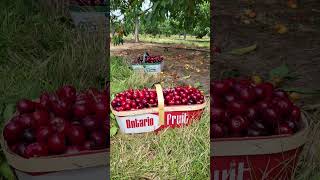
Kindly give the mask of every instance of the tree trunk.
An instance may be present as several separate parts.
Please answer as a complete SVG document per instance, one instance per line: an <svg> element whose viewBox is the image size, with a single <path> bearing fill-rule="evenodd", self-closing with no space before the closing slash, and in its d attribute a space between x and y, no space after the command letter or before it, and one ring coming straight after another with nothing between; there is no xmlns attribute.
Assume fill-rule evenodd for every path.
<svg viewBox="0 0 320 180"><path fill-rule="evenodd" d="M136 44L138 41L139 43L139 17L136 17L135 22L135 34L134 35Z"/></svg>
<svg viewBox="0 0 320 180"><path fill-rule="evenodd" d="M186 32L184 32L184 40L186 40Z"/></svg>

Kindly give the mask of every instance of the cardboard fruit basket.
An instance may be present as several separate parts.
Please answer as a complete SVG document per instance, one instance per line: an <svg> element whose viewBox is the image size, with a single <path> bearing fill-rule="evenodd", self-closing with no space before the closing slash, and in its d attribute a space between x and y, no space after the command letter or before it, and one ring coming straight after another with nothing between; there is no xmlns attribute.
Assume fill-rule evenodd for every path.
<svg viewBox="0 0 320 180"><path fill-rule="evenodd" d="M132 64L132 69L135 71L144 71L144 72L152 74L153 73L158 73L162 72L164 64L164 61L156 63L150 63L136 64Z"/></svg>
<svg viewBox="0 0 320 180"><path fill-rule="evenodd" d="M178 127L182 127L190 124L194 121L199 120L201 116L206 105L206 101L202 104L190 105L168 106L164 106L164 99L162 91L162 87L158 84L155 84L156 89L158 101L158 107L138 110L130 111L115 111L111 105L112 112L115 116L121 132L126 134L131 133L144 133L148 132L159 131L165 128L169 127L174 128Z"/></svg>
<svg viewBox="0 0 320 180"><path fill-rule="evenodd" d="M98 179L108 179L109 175L107 174L109 163L109 149L98 150L92 151L84 151L78 154L66 154L62 155L32 158L27 159L20 156L12 152L9 148L3 136L3 132L2 130L0 140L2 149L6 157L8 164L14 169L15 173L19 180L39 180L43 179L48 180L52 180L56 179L67 180L77 177L77 179L84 180L91 178Z"/></svg>
<svg viewBox="0 0 320 180"><path fill-rule="evenodd" d="M4 128L2 128L0 136L0 143L4 154L6 158L8 163L12 168L16 176L20 180L57 180L55 179L64 180L69 180L73 178L80 180L86 180L91 178L96 179L109 179L109 155L110 149L108 148L98 150L82 151L76 154L67 154L46 156L42 157L30 158L26 158L22 157L11 151L7 143L4 138L3 134ZM9 118L3 127L5 127L7 123L9 123L11 118ZM34 101L39 101L39 98ZM16 112L13 116L17 114Z"/></svg>
<svg viewBox="0 0 320 180"><path fill-rule="evenodd" d="M258 137L236 138L220 138L215 140L211 140L211 159L210 157L211 165L211 179L214 180L248 180L246 179L255 180L286 180L286 179L290 180L293 178L300 153L306 141L306 137L308 130L308 123L303 115L298 132L292 135L281 135Z"/></svg>
<svg viewBox="0 0 320 180"><path fill-rule="evenodd" d="M78 154L69 154L54 156L40 157L27 159L17 155L10 150L7 144L4 139L2 131L0 140L2 149L10 166L14 169L16 176L21 180L39 180L43 179L48 180L53 180L58 178L62 180L68 180L72 177L73 178L77 177L77 179L84 180L91 178L98 179L108 179L109 177L108 169L109 163L109 149L98 150L92 151L84 151Z"/></svg>
<svg viewBox="0 0 320 180"><path fill-rule="evenodd" d="M107 32L107 19L108 13L106 7L107 6L85 6L71 5L69 8L70 14L73 21L76 27L82 30L84 30L88 32Z"/></svg>

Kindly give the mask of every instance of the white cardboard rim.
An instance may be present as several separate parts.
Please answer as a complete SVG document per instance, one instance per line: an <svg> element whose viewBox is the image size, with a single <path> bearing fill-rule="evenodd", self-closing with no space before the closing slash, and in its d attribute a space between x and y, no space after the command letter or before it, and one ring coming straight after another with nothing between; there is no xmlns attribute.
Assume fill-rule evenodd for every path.
<svg viewBox="0 0 320 180"><path fill-rule="evenodd" d="M71 170L83 168L101 166L108 165L109 159L109 151L107 148L106 151L98 150L97 153L89 152L87 153L89 154L71 155L51 156L45 157L33 158L27 159L19 156L11 152L8 147L4 140L2 133L1 135L1 144L4 153L9 164L14 168L21 171L30 173L49 172L54 172L58 171Z"/></svg>
<svg viewBox="0 0 320 180"><path fill-rule="evenodd" d="M296 149L303 146L306 141L306 137L308 130L308 123L305 117L306 116L302 116L302 129L298 132L293 135L289 136L280 136L260 137L247 139L245 138L239 138L236 140L229 140L226 137L225 140L211 141L210 144L210 156L214 157L225 156L234 156L253 155L257 155L272 154L284 152Z"/></svg>
<svg viewBox="0 0 320 180"><path fill-rule="evenodd" d="M204 109L206 105L206 102L205 102L201 104L189 105L169 106L165 106L164 108L164 112L184 111L192 111ZM151 108L138 110L130 111L126 111L118 112L120 111L115 111L111 105L110 108L112 112L115 116L119 116L121 117L126 116L130 116L143 114L158 113L158 107Z"/></svg>

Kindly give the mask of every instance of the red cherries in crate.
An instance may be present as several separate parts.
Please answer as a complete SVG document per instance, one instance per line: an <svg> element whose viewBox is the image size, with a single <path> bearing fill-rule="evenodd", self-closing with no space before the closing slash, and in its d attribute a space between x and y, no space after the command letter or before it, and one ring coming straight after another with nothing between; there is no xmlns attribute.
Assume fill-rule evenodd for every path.
<svg viewBox="0 0 320 180"><path fill-rule="evenodd" d="M157 94L155 89L144 88L140 90L134 90L130 89L126 91L116 94L115 98L111 102L112 107L117 111L125 111L141 109L148 108L157 107L158 103ZM204 97L200 90L189 86L183 87L178 87L166 89L163 90L164 102L166 106L183 105L204 104Z"/></svg>
<svg viewBox="0 0 320 180"><path fill-rule="evenodd" d="M234 137L259 136L264 136L288 134L294 134L298 129L298 124L301 119L301 114L300 109L292 103L286 92L280 89L276 89L272 84L267 82L258 84L254 84L251 80L243 79L227 79L223 80L215 81L211 84L211 124L211 138Z"/></svg>
<svg viewBox="0 0 320 180"><path fill-rule="evenodd" d="M37 101L33 101L25 99L18 101L16 107L16 114L5 126L3 132L3 136L11 150L15 153L23 157L28 158L43 156L77 153L86 150L97 150L107 148L107 132L103 125L107 119L109 98L106 93L92 88L82 92L77 92L74 87L68 85L60 88L55 93L50 93L46 92L41 95Z"/></svg>

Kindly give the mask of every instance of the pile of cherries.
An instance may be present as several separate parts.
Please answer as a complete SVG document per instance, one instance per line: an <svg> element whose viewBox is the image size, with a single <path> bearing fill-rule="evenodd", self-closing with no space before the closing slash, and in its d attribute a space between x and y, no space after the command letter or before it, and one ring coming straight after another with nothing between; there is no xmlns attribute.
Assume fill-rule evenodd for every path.
<svg viewBox="0 0 320 180"><path fill-rule="evenodd" d="M162 62L164 58L161 56L147 56L145 62L148 63L158 63Z"/></svg>
<svg viewBox="0 0 320 180"><path fill-rule="evenodd" d="M160 63L165 59L161 56L152 56L148 55L147 57L146 55L145 63ZM139 55L139 57L131 63L136 64L142 64L143 62L143 57L140 57Z"/></svg>
<svg viewBox="0 0 320 180"><path fill-rule="evenodd" d="M226 80L214 81L211 85L211 133L211 138L235 137L258 136L264 136L284 134L294 134L298 129L298 125L301 118L301 112L299 107L295 106L288 96L286 92L280 89L276 89L271 83L266 82L258 84L254 84L252 81L245 79L224 79Z"/></svg>
<svg viewBox="0 0 320 180"><path fill-rule="evenodd" d="M26 158L54 155L67 154L74 154L82 151L104 149L109 145L108 141L109 127L107 126L108 104L109 99L106 90L102 92L96 89L92 88L84 92L77 92L74 87L67 85L60 88L55 93L42 93L39 99L34 101L22 99L16 103L16 114L6 125L3 131L3 135L10 149L17 154Z"/></svg>
<svg viewBox="0 0 320 180"><path fill-rule="evenodd" d="M157 107L158 103L157 94L155 89L145 88L141 90L136 90L130 89L126 91L116 94L115 98L111 102L112 107L117 111L125 111L141 109L153 107ZM166 106L181 105L185 105L200 104L204 103L204 97L202 93L197 89L193 87L187 86L183 87L179 87L164 89L163 94Z"/></svg>

